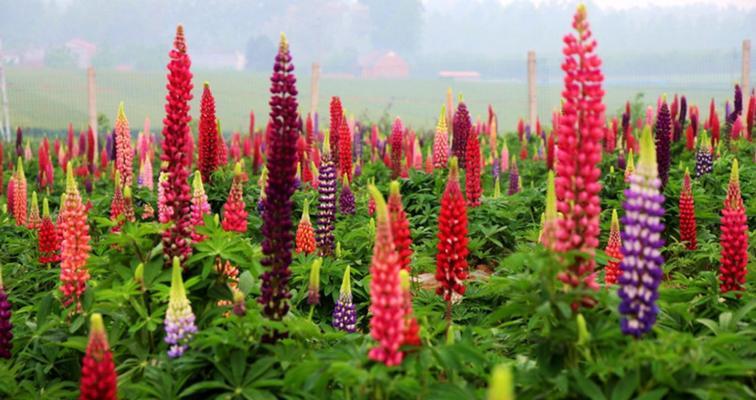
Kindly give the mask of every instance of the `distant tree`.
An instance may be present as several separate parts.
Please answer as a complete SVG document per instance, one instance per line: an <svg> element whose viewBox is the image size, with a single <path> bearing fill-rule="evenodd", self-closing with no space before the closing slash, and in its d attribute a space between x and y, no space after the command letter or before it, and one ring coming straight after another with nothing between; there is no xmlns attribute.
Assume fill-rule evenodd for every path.
<svg viewBox="0 0 756 400"><path fill-rule="evenodd" d="M392 1L378 0L358 0L368 8L371 25L370 38L374 47L385 50L393 50L403 55L412 55L418 49L422 27L423 6L421 0L396 0Z"/></svg>
<svg viewBox="0 0 756 400"><path fill-rule="evenodd" d="M48 50L45 56L45 65L49 67L56 68L76 68L76 59L72 53L65 47L59 46L60 47L55 47Z"/></svg>
<svg viewBox="0 0 756 400"><path fill-rule="evenodd" d="M273 64L276 51L275 45L271 39L266 36L258 35L250 37L247 43L245 53L247 62L246 67L247 69L257 71L266 71L271 69Z"/></svg>

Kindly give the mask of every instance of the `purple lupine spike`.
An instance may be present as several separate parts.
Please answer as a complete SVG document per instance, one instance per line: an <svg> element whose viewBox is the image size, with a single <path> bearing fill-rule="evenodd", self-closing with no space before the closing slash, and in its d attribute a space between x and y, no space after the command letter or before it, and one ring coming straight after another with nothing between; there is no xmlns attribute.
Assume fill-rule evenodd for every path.
<svg viewBox="0 0 756 400"><path fill-rule="evenodd" d="M495 182L499 177L501 168L499 159L500 158L494 157L492 161L492 175Z"/></svg>
<svg viewBox="0 0 756 400"><path fill-rule="evenodd" d="M352 333L356 332L356 321L357 317L355 305L352 302L352 297L350 277L350 267L347 265L343 278L339 296L335 304L332 316L332 326L336 329L347 332Z"/></svg>
<svg viewBox="0 0 756 400"><path fill-rule="evenodd" d="M351 215L355 213L355 197L350 187L348 179L345 174L343 181L342 188L340 195L339 202L339 210L341 214L347 215Z"/></svg>
<svg viewBox="0 0 756 400"><path fill-rule="evenodd" d="M713 166L713 162L710 142L705 131L699 136L699 144L696 156L695 177L698 178L704 175L712 172Z"/></svg>
<svg viewBox="0 0 756 400"><path fill-rule="evenodd" d="M620 148L617 159L617 166L620 171L622 171L626 169L626 159L623 148Z"/></svg>
<svg viewBox="0 0 756 400"><path fill-rule="evenodd" d="M658 287L663 276L662 265L664 261L660 251L665 241L661 237L664 227L662 220L664 197L660 192L661 182L658 176L655 153L649 126L644 129L641 141L640 157L635 171L630 178L630 188L625 191L626 199L624 203L625 214L623 218L622 249L623 259L620 266L621 270L618 293L621 299L619 310L622 315L621 329L624 334L639 337L651 330L656 320L658 309L656 302L658 295Z"/></svg>
<svg viewBox="0 0 756 400"><path fill-rule="evenodd" d="M189 300L188 300L181 275L182 271L179 258L175 255L173 261L173 265L169 304L164 322L166 334L165 341L169 346L168 354L170 358L176 358L181 356L188 348L188 344L197 330L195 323L195 318Z"/></svg>
<svg viewBox="0 0 756 400"><path fill-rule="evenodd" d="M8 294L6 293L2 278L2 271L0 267L0 358L11 359L12 341L13 335L12 331L11 314L11 305L8 299Z"/></svg>
<svg viewBox="0 0 756 400"><path fill-rule="evenodd" d="M263 224L261 229L263 237L262 246L263 258L261 263L267 270L262 274L261 295L258 301L263 307L263 314L273 321L281 320L289 310L288 300L291 295L288 289L288 283L291 274L290 267L294 244L293 203L291 198L296 189L295 185L298 132L297 97L296 79L286 36L282 34L271 80L270 119L272 127L267 133L268 150L267 155L268 182L265 188ZM274 332L266 338L274 340L279 336Z"/></svg>
<svg viewBox="0 0 756 400"><path fill-rule="evenodd" d="M728 109L727 114L727 121L730 125L734 124L736 119L742 114L743 106L743 99L742 90L739 84L735 85L734 93L733 106L732 113L730 113Z"/></svg>
<svg viewBox="0 0 756 400"><path fill-rule="evenodd" d="M323 145L323 154L321 160L321 164L318 170L318 189L319 195L316 234L316 241L320 256L327 256L333 254L335 241L333 233L335 220L336 206L336 169L330 151L330 146L329 135L326 135Z"/></svg>
<svg viewBox="0 0 756 400"><path fill-rule="evenodd" d="M656 137L656 158L658 162L657 166L658 170L658 176L662 185L662 191L668 181L671 161L670 150L671 117L670 110L665 99L662 104L661 108L657 116L655 131Z"/></svg>
<svg viewBox="0 0 756 400"><path fill-rule="evenodd" d="M511 165L509 173L509 182L508 195L513 195L519 192L519 173L515 156L512 156Z"/></svg>
<svg viewBox="0 0 756 400"><path fill-rule="evenodd" d="M354 132L353 137L353 148L352 146L354 160L358 163L362 158L363 146L362 135L362 131L359 123L356 123Z"/></svg>
<svg viewBox="0 0 756 400"><path fill-rule="evenodd" d="M683 127L684 127L686 122L687 114L687 101L685 96L683 95L680 100L679 122L682 128Z"/></svg>
<svg viewBox="0 0 756 400"><path fill-rule="evenodd" d="M115 158L114 134L114 131L111 133L106 135L106 148L109 160L114 160Z"/></svg>
<svg viewBox="0 0 756 400"><path fill-rule="evenodd" d="M356 164L354 169L353 178L356 178L360 176L361 174L361 162L357 164Z"/></svg>

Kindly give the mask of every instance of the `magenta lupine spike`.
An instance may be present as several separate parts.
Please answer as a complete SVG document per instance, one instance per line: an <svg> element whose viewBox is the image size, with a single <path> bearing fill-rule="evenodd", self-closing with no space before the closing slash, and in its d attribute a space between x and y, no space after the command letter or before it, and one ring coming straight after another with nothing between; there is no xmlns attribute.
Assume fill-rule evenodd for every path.
<svg viewBox="0 0 756 400"><path fill-rule="evenodd" d="M232 185L226 202L223 207L222 214L222 226L224 230L229 231L243 233L247 232L247 220L248 214L243 196L243 183L246 179L245 175L242 171L241 162L237 162L235 167Z"/></svg>
<svg viewBox="0 0 756 400"><path fill-rule="evenodd" d="M296 189L295 183L296 165L296 146L299 133L296 80L286 37L282 33L271 82L270 116L273 127L268 134L268 157L267 162L269 179L265 192L262 232L264 239L262 243L263 258L261 262L266 269L262 276L261 294L259 301L263 306L264 315L273 320L281 320L289 310L288 300L291 295L288 289L288 283L291 273L289 267L291 263L294 244L293 204L291 198Z"/></svg>
<svg viewBox="0 0 756 400"><path fill-rule="evenodd" d="M341 214L346 215L351 215L355 213L355 197L350 187L348 177L344 175L339 201L339 210Z"/></svg>
<svg viewBox="0 0 756 400"><path fill-rule="evenodd" d="M8 295L2 279L2 268L0 265L0 358L11 359L12 342L13 334L12 330L13 326L11 322L11 305L8 299Z"/></svg>
<svg viewBox="0 0 756 400"><path fill-rule="evenodd" d="M131 138L128 121L125 114L123 101L119 106L118 112L115 124L115 136L116 156L115 165L121 176L122 182L117 183L122 186L131 186L133 178L133 151L131 145Z"/></svg>
<svg viewBox="0 0 756 400"><path fill-rule="evenodd" d="M347 332L352 333L356 332L356 325L357 315L355 306L353 302L351 287L350 266L347 266L344 273L338 299L335 304L332 316L332 326L336 329Z"/></svg>

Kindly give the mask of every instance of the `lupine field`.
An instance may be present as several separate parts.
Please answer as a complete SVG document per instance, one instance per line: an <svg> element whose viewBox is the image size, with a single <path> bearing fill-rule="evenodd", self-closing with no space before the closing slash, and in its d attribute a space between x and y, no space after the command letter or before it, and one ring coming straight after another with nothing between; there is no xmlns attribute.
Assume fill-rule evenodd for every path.
<svg viewBox="0 0 756 400"><path fill-rule="evenodd" d="M564 23L562 104L553 115L530 127L523 119L514 127L497 125L497 109L468 110L463 93L440 93L436 128L408 126L394 115L389 123L354 119L338 97L331 97L328 115L309 115L299 107L296 60L283 33L270 77L269 109L251 112L248 132L225 132L216 114L212 84L193 81L190 46L180 25L173 43L165 43L167 70L164 116L161 123L145 123L124 104L114 111L115 129L96 138L92 130L55 137L29 137L19 127L15 143L2 143L0 243L0 397L4 399L560 399L756 399L756 303L755 288L756 224L756 95L734 84L731 98L712 99L710 104L688 104L684 93L661 94L652 105L629 101L619 114L605 108L600 40L592 35L585 6ZM193 97L202 98L199 110L188 107Z"/></svg>

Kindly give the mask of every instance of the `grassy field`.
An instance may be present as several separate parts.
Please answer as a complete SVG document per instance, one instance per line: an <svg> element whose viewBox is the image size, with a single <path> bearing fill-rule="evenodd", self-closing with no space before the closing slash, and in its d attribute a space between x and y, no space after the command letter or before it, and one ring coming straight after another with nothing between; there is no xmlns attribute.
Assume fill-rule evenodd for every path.
<svg viewBox="0 0 756 400"><path fill-rule="evenodd" d="M462 93L474 117L486 117L488 103L492 104L499 116L501 130L512 130L519 117L528 114L525 82L473 81L460 82L438 79L379 80L349 79L321 79L319 112L322 117L328 113L328 102L331 96L340 96L348 112L358 117L376 120L387 111L390 116L400 116L405 122L418 129L433 128L448 87L456 94ZM8 68L7 76L12 125L60 131L71 121L77 129L87 124L87 100L86 73L82 70L25 69ZM264 124L267 112L269 78L267 74L226 71L195 71L192 114L198 118L202 82L209 81L215 95L218 115L222 122L225 130L247 130L249 110L255 110L258 127ZM124 101L133 129L139 129L145 116L150 116L154 130L162 121L165 92L165 72L135 72L97 71L97 98L98 112L106 115L113 122L119 101ZM662 93L683 93L689 98L689 104L697 104L705 112L710 98L715 97L720 107L732 95L731 82L720 82L715 79L672 79L664 83L641 83L607 84L605 101L610 114L615 113L624 103L640 92L644 92L646 101L655 103L655 98ZM539 113L543 122L550 124L552 110L559 105L560 82L556 78L538 87ZM305 113L310 109L310 76L304 76L299 79L300 105Z"/></svg>

